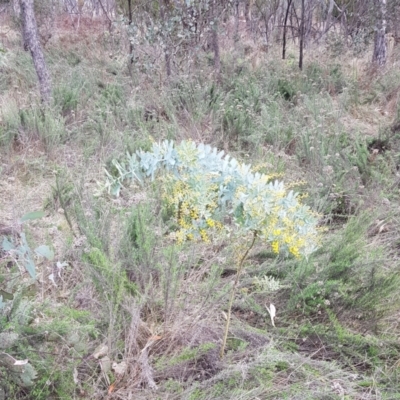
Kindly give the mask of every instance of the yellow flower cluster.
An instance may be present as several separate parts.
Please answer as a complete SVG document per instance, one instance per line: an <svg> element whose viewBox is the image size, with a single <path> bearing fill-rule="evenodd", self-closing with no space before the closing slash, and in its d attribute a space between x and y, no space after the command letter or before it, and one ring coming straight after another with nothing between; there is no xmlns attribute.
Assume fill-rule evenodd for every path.
<svg viewBox="0 0 400 400"><path fill-rule="evenodd" d="M207 220L206 218L206 223L210 228L211 226L211 228L215 226L215 221L209 218Z"/></svg>
<svg viewBox="0 0 400 400"><path fill-rule="evenodd" d="M256 165L251 168L252 172L258 172L262 170L268 166L268 164L266 163L262 163L257 165Z"/></svg>
<svg viewBox="0 0 400 400"><path fill-rule="evenodd" d="M267 181L270 181L278 178L282 178L283 174L284 173L265 173L265 171L267 171L271 169L271 164L267 163L262 163L257 165L256 165L251 168L251 171L255 173L255 172L259 172L263 173L264 177L268 178L267 179Z"/></svg>
<svg viewBox="0 0 400 400"><path fill-rule="evenodd" d="M300 256L299 248L291 246L293 247L289 247L289 251L294 257L299 258Z"/></svg>
<svg viewBox="0 0 400 400"><path fill-rule="evenodd" d="M250 165L242 163L211 146L187 141L175 145L171 140L158 144L154 143L152 152L139 151L129 156L126 164L116 164L121 175L114 179L110 174L108 185L110 192L118 195L125 179L140 180L148 175L154 178L156 173L162 188L164 204L177 226L177 231L173 234L178 243L190 240L210 241L210 232L216 232L224 227L223 216L229 216L229 220L233 220L238 232L242 237L248 233L269 243L275 253L290 254L296 257L310 255L319 245L319 230L317 226L318 219L309 208L301 204L301 199L307 195L299 195L290 190L304 183L295 181L287 186L277 179L281 174L267 174L269 165L261 165L252 169ZM162 170L165 174L159 175L157 170Z"/></svg>
<svg viewBox="0 0 400 400"><path fill-rule="evenodd" d="M298 199L301 200L305 199L309 197L309 194L307 193L303 193L298 195Z"/></svg>
<svg viewBox="0 0 400 400"><path fill-rule="evenodd" d="M218 221L215 222L215 226L219 231L220 229L220 231L224 229L224 227L222 223Z"/></svg>
<svg viewBox="0 0 400 400"><path fill-rule="evenodd" d="M259 236L271 244L272 251L277 254L282 252L286 254L290 254L296 258L301 256L307 247L307 243L317 243L317 231L313 229L306 230L306 222L296 217L303 207L298 196L292 197L294 200L288 205L286 201L288 194L284 187L263 185L258 186L258 182L255 182L253 186L255 191L251 193L252 187L245 192L243 187L238 187L235 196L235 201L242 204L243 209L242 213L242 217L246 224L254 231L259 232ZM259 187L264 188L263 191L259 191Z"/></svg>
<svg viewBox="0 0 400 400"><path fill-rule="evenodd" d="M207 230L214 229L221 230L224 226L213 217L214 213L218 206L218 185L212 183L212 179L204 179L204 175L193 178L183 175L178 178L174 176L170 176L164 179L164 189L163 198L167 206L172 208L179 230L173 234L175 239L179 245L185 241L201 240L208 243L210 240Z"/></svg>
<svg viewBox="0 0 400 400"><path fill-rule="evenodd" d="M199 232L202 240L207 243L210 242L209 238L205 229L200 229L200 231Z"/></svg>
<svg viewBox="0 0 400 400"><path fill-rule="evenodd" d="M182 230L178 230L180 231L175 232L174 236L176 241L178 244L182 244L185 240L186 239L185 234L186 233Z"/></svg>
<svg viewBox="0 0 400 400"><path fill-rule="evenodd" d="M290 190L294 188L299 188L299 187L307 185L307 181L303 180L297 180L295 181L289 182L285 185L287 190Z"/></svg>
<svg viewBox="0 0 400 400"><path fill-rule="evenodd" d="M190 217L194 220L198 219L199 218L198 211L197 212L196 208L192 208L190 212Z"/></svg>

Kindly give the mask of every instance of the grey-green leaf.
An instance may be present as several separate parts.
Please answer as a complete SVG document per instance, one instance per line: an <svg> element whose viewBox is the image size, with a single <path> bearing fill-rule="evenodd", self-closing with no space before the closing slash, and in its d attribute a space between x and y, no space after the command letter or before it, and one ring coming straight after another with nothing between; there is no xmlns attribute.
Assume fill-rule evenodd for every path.
<svg viewBox="0 0 400 400"><path fill-rule="evenodd" d="M53 260L54 256L54 252L46 245L41 245L35 249L35 252L39 255L44 257L49 260Z"/></svg>
<svg viewBox="0 0 400 400"><path fill-rule="evenodd" d="M34 262L30 259L28 260L27 260L24 266L25 266L25 268L32 278L35 279L36 277L35 266Z"/></svg>
<svg viewBox="0 0 400 400"><path fill-rule="evenodd" d="M12 242L10 242L5 236L2 243L2 249L5 251L9 251L14 249L15 247Z"/></svg>

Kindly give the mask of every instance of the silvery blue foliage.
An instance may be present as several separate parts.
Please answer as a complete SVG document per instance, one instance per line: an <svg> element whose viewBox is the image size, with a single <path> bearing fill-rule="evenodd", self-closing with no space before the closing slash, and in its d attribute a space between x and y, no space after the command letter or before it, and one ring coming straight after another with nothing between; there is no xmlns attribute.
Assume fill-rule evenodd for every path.
<svg viewBox="0 0 400 400"><path fill-rule="evenodd" d="M118 173L113 175L106 171L107 175L106 186L110 194L118 196L125 184L132 182L143 184L147 178L154 180L159 173L166 172L185 182L192 191L200 193L207 193L211 186L218 188L217 205L219 212L229 209L235 220L245 230L256 232L270 242L281 241L279 248L286 253L298 254L300 250L305 256L315 250L317 239L317 218L307 206L301 204L296 193L292 191L287 191L283 182L276 180L272 180L267 175L252 171L250 165L240 163L234 158L208 145L195 143L190 141L184 141L177 145L170 141L165 141L159 144L154 143L151 151L147 152L140 150L133 154L128 154L123 162L113 161L115 168ZM206 204L197 204L204 213L199 217L204 219L210 217Z"/></svg>
<svg viewBox="0 0 400 400"><path fill-rule="evenodd" d="M118 172L118 176L112 176L106 169L107 179L106 187L110 194L118 196L126 181L136 182L142 184L145 177L154 179L158 171L165 170L177 175L188 170L200 170L207 174L214 174L214 182L221 185L220 189L224 194L224 200L231 200L234 191L233 189L239 185L251 184L255 180L260 179L261 174L251 172L251 165L241 164L235 159L211 146L202 144L197 145L193 142L182 142L178 148L185 152L192 152L195 156L193 162L186 162L184 154L180 154L172 141L165 141L159 144L154 143L152 151L148 152L140 150L132 154L127 154L124 162L113 161L113 164ZM228 177L233 178L231 183L224 184L224 180Z"/></svg>
<svg viewBox="0 0 400 400"><path fill-rule="evenodd" d="M54 257L54 253L48 246L44 245L39 246L32 250L27 241L25 233L21 231L19 240L5 236L0 236L0 251L10 256L22 270L23 267L29 274L34 280L36 277L35 256L40 256L52 261ZM24 215L20 219L21 224L28 221L44 217L44 213L41 211L35 211ZM2 307L2 297L0 297L0 310Z"/></svg>

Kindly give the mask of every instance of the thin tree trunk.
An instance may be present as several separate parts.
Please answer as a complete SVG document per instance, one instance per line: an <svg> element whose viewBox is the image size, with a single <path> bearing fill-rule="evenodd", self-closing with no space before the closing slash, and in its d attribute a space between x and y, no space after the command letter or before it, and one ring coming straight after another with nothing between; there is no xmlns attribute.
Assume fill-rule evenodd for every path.
<svg viewBox="0 0 400 400"><path fill-rule="evenodd" d="M240 21L239 8L239 0L235 0L234 6L235 8L235 24L234 41L235 43L239 41L239 25Z"/></svg>
<svg viewBox="0 0 400 400"><path fill-rule="evenodd" d="M212 37L212 46L214 53L214 69L217 82L221 82L221 73L220 52L219 41L218 26L219 28L218 20L219 16L217 14L217 10L216 6L217 0L214 0L213 2L212 17L213 15Z"/></svg>
<svg viewBox="0 0 400 400"><path fill-rule="evenodd" d="M164 54L165 58L166 72L168 79L171 75L171 56L168 35L164 35L165 43ZM166 18L166 12L165 8L166 4L166 0L159 0L160 12L161 19L164 24L165 24Z"/></svg>
<svg viewBox="0 0 400 400"><path fill-rule="evenodd" d="M109 29L110 32L112 27L112 22L113 22L107 10L104 5L103 6L102 0L98 0L100 6L102 10L104 15L105 15L108 21Z"/></svg>
<svg viewBox="0 0 400 400"><path fill-rule="evenodd" d="M333 14L334 4L334 0L330 0L329 5L327 12L327 16L325 22L324 33L322 34L326 35L331 26L332 12Z"/></svg>
<svg viewBox="0 0 400 400"><path fill-rule="evenodd" d="M41 46L39 41L36 21L34 13L33 0L19 0L20 4L22 28L24 45L25 50L29 50L30 51L38 78L41 97L43 103L48 104L50 103L51 95L51 83L50 76L44 57Z"/></svg>
<svg viewBox="0 0 400 400"><path fill-rule="evenodd" d="M280 6L280 1L277 1L274 7L269 10L269 14L265 21L265 26L266 30L265 35L266 44L269 45L270 40L273 36L273 28L275 27L276 21L277 20ZM278 28L277 31L279 32Z"/></svg>
<svg viewBox="0 0 400 400"><path fill-rule="evenodd" d="M324 30L319 36L316 40L317 43L321 40L326 33L328 33L331 28L335 26L338 20L342 21L343 15L346 11L346 8L344 7L341 9L337 7L337 4L336 7L337 9L339 14L335 17L335 19L330 18L329 25L327 20L326 24L325 22L325 26ZM334 6L335 4L333 0Z"/></svg>
<svg viewBox="0 0 400 400"><path fill-rule="evenodd" d="M310 38L312 38L313 24L313 17L315 6L311 0L308 0L306 5L308 6L305 9L305 15L306 17L307 14L307 18L305 17L304 23L304 48L306 48L309 46Z"/></svg>
<svg viewBox="0 0 400 400"><path fill-rule="evenodd" d="M133 21L132 6L132 0L128 0L128 19L129 27L131 26ZM133 44L131 40L129 40L129 45L130 59L130 63L132 64L134 59L133 58Z"/></svg>
<svg viewBox="0 0 400 400"><path fill-rule="evenodd" d="M251 31L252 33L252 27L251 14L252 0L246 0L245 3L245 11L246 29L250 35Z"/></svg>
<svg viewBox="0 0 400 400"><path fill-rule="evenodd" d="M373 58L373 64L377 65L377 66L381 67L385 65L387 60L387 51L386 28L386 0L375 0L376 5L379 9L379 14L375 36Z"/></svg>
<svg viewBox="0 0 400 400"><path fill-rule="evenodd" d="M301 18L300 33L299 52L299 69L302 70L303 68L303 57L304 45L305 25L305 0L301 0Z"/></svg>
<svg viewBox="0 0 400 400"><path fill-rule="evenodd" d="M287 32L287 22L289 14L289 10L292 2L292 0L288 0L288 2L285 17L284 21L283 34L283 42L282 55L282 59L285 59L286 55L286 44L287 38L286 40Z"/></svg>
<svg viewBox="0 0 400 400"><path fill-rule="evenodd" d="M297 13L295 5L293 3L292 8L292 12L290 12L290 25L292 37L292 41L295 43L297 38L299 38L300 34L299 35L300 32L301 24L298 16Z"/></svg>
<svg viewBox="0 0 400 400"><path fill-rule="evenodd" d="M12 3L14 15L18 17L20 14L20 7L19 0L12 0Z"/></svg>
<svg viewBox="0 0 400 400"><path fill-rule="evenodd" d="M347 18L347 12L342 12L340 16L340 20L342 28L343 29L346 40L346 42L347 42L349 35L349 28ZM341 7L344 9L346 9L346 6Z"/></svg>

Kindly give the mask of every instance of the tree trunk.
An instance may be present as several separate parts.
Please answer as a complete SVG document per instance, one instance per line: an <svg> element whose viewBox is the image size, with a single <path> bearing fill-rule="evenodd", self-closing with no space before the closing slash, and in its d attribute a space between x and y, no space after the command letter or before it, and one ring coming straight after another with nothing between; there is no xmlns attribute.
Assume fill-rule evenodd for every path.
<svg viewBox="0 0 400 400"><path fill-rule="evenodd" d="M286 55L286 44L287 38L286 40L287 30L287 23L289 14L289 10L292 2L292 0L288 0L287 8L286 10L284 22L283 31L283 42L282 55L282 59L285 59Z"/></svg>
<svg viewBox="0 0 400 400"><path fill-rule="evenodd" d="M330 0L329 5L327 12L327 15L325 23L324 32L324 34L325 36L331 27L332 13L333 13L334 5L334 0Z"/></svg>
<svg viewBox="0 0 400 400"><path fill-rule="evenodd" d="M305 0L301 0L301 11L300 32L299 53L299 69L302 70L303 68L303 56L304 46L305 26Z"/></svg>
<svg viewBox="0 0 400 400"><path fill-rule="evenodd" d="M246 0L245 3L245 14L244 12L246 24L246 29L249 34L252 32L252 25L251 16L252 0Z"/></svg>
<svg viewBox="0 0 400 400"><path fill-rule="evenodd" d="M212 18L213 16L212 35L211 39L212 41L212 46L214 53L214 68L216 79L218 83L221 81L221 70L220 55L219 40L218 29L219 25L218 22L219 16L217 12L216 0L213 1Z"/></svg>
<svg viewBox="0 0 400 400"><path fill-rule="evenodd" d="M129 27L131 27L133 21L132 6L132 0L128 0L128 19ZM132 64L134 60L133 53L133 44L131 40L129 40L129 47L130 59L130 63Z"/></svg>
<svg viewBox="0 0 400 400"><path fill-rule="evenodd" d="M20 13L20 7L19 0L12 0L12 2L13 12L16 17L19 17Z"/></svg>
<svg viewBox="0 0 400 400"><path fill-rule="evenodd" d="M386 0L374 0L377 6L379 11L375 34L374 47L373 57L372 61L376 66L381 67L385 65L387 60L387 51L386 28Z"/></svg>
<svg viewBox="0 0 400 400"><path fill-rule="evenodd" d="M235 8L235 26L234 37L234 41L235 43L239 41L239 25L240 21L239 8L239 0L235 0L234 6Z"/></svg>
<svg viewBox="0 0 400 400"><path fill-rule="evenodd" d="M169 43L169 39L168 34L165 34L164 37L165 42L164 45L164 51L166 70L166 72L168 79L171 75L171 55ZM167 18L166 14L166 10L167 0L159 0L160 14L161 19L164 25L166 22L166 18Z"/></svg>
<svg viewBox="0 0 400 400"><path fill-rule="evenodd" d="M19 0L21 12L22 31L23 35L24 48L26 51L30 51L39 82L39 86L42 102L46 104L50 104L51 94L51 83L50 76L44 57L41 46L39 41L36 21L34 13L33 0Z"/></svg>
<svg viewBox="0 0 400 400"><path fill-rule="evenodd" d="M308 48L311 38L312 40L313 26L313 17L315 8L315 4L312 0L308 0L305 8L304 31L304 45L303 43L304 48Z"/></svg>

